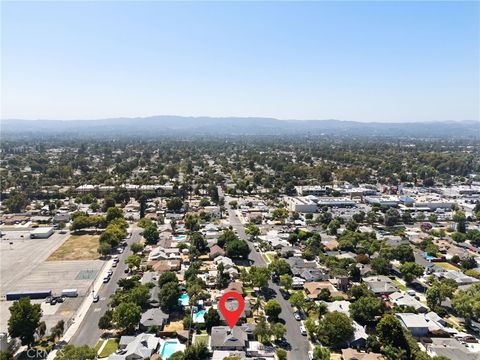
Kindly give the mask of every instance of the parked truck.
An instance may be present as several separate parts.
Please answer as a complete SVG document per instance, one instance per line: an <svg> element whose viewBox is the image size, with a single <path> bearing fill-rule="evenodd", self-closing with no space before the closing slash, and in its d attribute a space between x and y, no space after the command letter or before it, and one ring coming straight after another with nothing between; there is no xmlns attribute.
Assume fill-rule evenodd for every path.
<svg viewBox="0 0 480 360"><path fill-rule="evenodd" d="M51 296L53 291L49 290L41 290L39 291L26 291L8 292L6 295L6 300L9 301L17 300L24 297L28 297L31 299L43 299Z"/></svg>
<svg viewBox="0 0 480 360"><path fill-rule="evenodd" d="M62 296L67 297L77 297L78 295L78 290L76 289L63 289L62 292Z"/></svg>

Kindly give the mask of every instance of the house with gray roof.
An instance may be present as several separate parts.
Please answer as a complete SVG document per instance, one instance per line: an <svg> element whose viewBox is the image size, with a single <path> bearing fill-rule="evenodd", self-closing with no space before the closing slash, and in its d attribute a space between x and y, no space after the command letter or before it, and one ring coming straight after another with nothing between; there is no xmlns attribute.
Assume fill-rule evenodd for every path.
<svg viewBox="0 0 480 360"><path fill-rule="evenodd" d="M382 275L377 275L375 276L367 277L362 280L372 292L376 295L389 295L393 293L398 291L398 289L391 279L386 276Z"/></svg>
<svg viewBox="0 0 480 360"><path fill-rule="evenodd" d="M408 293L398 291L393 293L389 295L389 299L392 304L399 306L408 306L413 308L417 312L421 313L425 313L428 311L428 307L416 299L412 296L407 294Z"/></svg>
<svg viewBox="0 0 480 360"><path fill-rule="evenodd" d="M169 315L165 313L159 308L151 308L144 312L141 317L140 326L141 329L147 329L153 326L157 326L160 330L166 324L169 318Z"/></svg>
<svg viewBox="0 0 480 360"><path fill-rule="evenodd" d="M222 350L226 351L230 350L237 351L245 351L247 347L248 343L248 337L246 332L240 327L236 326L232 329L227 326L217 326L211 328L211 335L209 341L209 346L213 351L218 350Z"/></svg>
<svg viewBox="0 0 480 360"><path fill-rule="evenodd" d="M159 342L159 338L152 334L143 333L136 336L121 336L119 343L119 349L123 349L123 354L113 354L108 357L108 360L141 360L150 357L158 348Z"/></svg>

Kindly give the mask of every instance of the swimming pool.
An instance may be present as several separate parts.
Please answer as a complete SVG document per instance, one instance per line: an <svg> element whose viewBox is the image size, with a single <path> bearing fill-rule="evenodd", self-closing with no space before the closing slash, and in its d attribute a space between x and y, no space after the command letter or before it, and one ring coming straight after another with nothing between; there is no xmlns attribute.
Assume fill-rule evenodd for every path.
<svg viewBox="0 0 480 360"><path fill-rule="evenodd" d="M423 256L427 261L431 261L435 259L435 257L431 255L426 252L425 253L424 251Z"/></svg>
<svg viewBox="0 0 480 360"><path fill-rule="evenodd" d="M187 235L177 235L179 236L174 236L173 239L175 241L183 241L187 239Z"/></svg>
<svg viewBox="0 0 480 360"><path fill-rule="evenodd" d="M189 304L189 295L186 293L182 293L179 298L178 300L178 304L182 306L188 306Z"/></svg>
<svg viewBox="0 0 480 360"><path fill-rule="evenodd" d="M177 339L171 339L173 340L168 340L163 343L162 349L160 354L162 359L167 359L174 353L178 351L181 351L183 348Z"/></svg>
<svg viewBox="0 0 480 360"><path fill-rule="evenodd" d="M204 316L206 312L206 310L201 310L196 313L193 314L193 319L194 323L204 323L205 321Z"/></svg>

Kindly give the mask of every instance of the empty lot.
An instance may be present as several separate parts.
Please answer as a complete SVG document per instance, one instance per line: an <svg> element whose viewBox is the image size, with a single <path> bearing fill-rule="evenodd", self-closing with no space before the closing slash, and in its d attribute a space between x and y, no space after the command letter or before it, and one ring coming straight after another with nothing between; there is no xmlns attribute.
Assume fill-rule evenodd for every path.
<svg viewBox="0 0 480 360"><path fill-rule="evenodd" d="M46 261L56 250L60 248L71 235L67 234L61 234L57 232L47 239L29 239L29 231L3 231L7 234L0 240L0 298L0 331L5 331L9 313L8 309L12 302L3 300L6 292L15 291L50 290L56 295L60 295L62 289L74 288L78 289L79 298L70 300L58 307L54 314L48 314L46 320L57 321L62 318L66 321L73 315L72 306L76 309L85 295L91 292L91 286L105 263L99 260L50 261Z"/></svg>
<svg viewBox="0 0 480 360"><path fill-rule="evenodd" d="M47 261L72 260L93 260L98 259L99 255L97 251L99 243L99 236L87 235L71 235L61 246L50 255Z"/></svg>

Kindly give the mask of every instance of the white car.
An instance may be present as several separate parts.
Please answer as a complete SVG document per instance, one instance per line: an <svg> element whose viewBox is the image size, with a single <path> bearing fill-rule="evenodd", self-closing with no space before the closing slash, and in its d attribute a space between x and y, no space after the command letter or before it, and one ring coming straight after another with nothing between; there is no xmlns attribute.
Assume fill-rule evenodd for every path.
<svg viewBox="0 0 480 360"><path fill-rule="evenodd" d="M122 254L124 250L123 247L118 247L120 248L117 248L118 253Z"/></svg>
<svg viewBox="0 0 480 360"><path fill-rule="evenodd" d="M301 319L301 317L299 313L297 312L294 313L294 318L298 321L302 320Z"/></svg>
<svg viewBox="0 0 480 360"><path fill-rule="evenodd" d="M110 277L113 273L113 270L111 269L109 269L107 273Z"/></svg>
<svg viewBox="0 0 480 360"><path fill-rule="evenodd" d="M93 297L93 302L95 303L99 301L99 295L97 294L96 293Z"/></svg>
<svg viewBox="0 0 480 360"><path fill-rule="evenodd" d="M300 325L300 331L303 336L306 336L307 334L306 328L302 325L301 327Z"/></svg>

